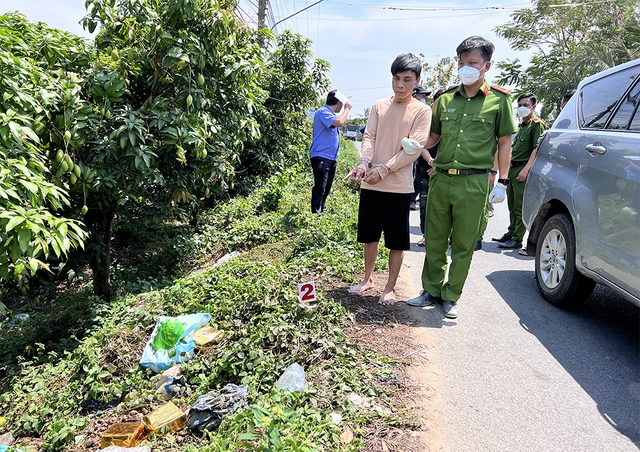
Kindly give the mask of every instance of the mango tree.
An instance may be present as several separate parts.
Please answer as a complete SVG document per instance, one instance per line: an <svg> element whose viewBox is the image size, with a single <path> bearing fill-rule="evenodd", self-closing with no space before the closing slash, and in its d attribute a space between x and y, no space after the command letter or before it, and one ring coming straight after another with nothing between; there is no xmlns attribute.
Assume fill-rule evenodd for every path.
<svg viewBox="0 0 640 452"><path fill-rule="evenodd" d="M275 49L268 54L260 83L268 94L263 104L256 109L256 115L260 126L261 136L246 143L241 159L242 173L252 175L268 174L281 170L292 163L308 156L306 151L310 135L310 122L306 118L306 113L310 107L317 105L319 93L325 99L329 81L325 74L330 68L329 63L320 59L312 60L311 41L287 30L275 37Z"/></svg>
<svg viewBox="0 0 640 452"><path fill-rule="evenodd" d="M47 258L63 259L74 248L82 245L86 235L78 219L61 217L62 207L70 205L68 193L60 178L64 166L65 172L76 175L79 170L72 166L67 152L69 132L63 128L58 129L50 127L53 117L63 111L66 88L76 77L69 69L80 70L88 68L89 55L85 42L80 38L61 31L48 29L42 24L31 24L20 14L5 14L0 17L0 121L0 284L4 293L16 286L24 294L29 287L29 279L39 269L48 267ZM50 160L57 162L59 175L51 171Z"/></svg>
<svg viewBox="0 0 640 452"><path fill-rule="evenodd" d="M0 220L4 248L0 248L0 275L30 274L47 262L28 259L46 255L45 242L57 259L85 240L92 268L94 293L109 299L110 241L119 224L130 226L151 221L162 221L172 216L187 220L210 190L228 191L237 173L260 174L285 166L297 144L306 139L303 115L326 82L324 71L329 66L321 60L311 65L309 42L289 33L280 38L273 53L267 50L274 35L264 31L259 35L238 22L231 13L234 2L195 0L160 2L153 0L88 0L84 26L91 32L98 31L93 43L39 24L31 24L24 17L11 15L0 31L16 41L5 44L2 64L5 69L4 112L0 126L6 160L21 155L31 163L4 167L0 197L8 201ZM41 208L40 230L30 226L34 244L39 233L44 241L25 252L27 237L14 217L23 213L15 205L18 198ZM27 182L20 184L22 192L9 191L25 167L38 176L37 190ZM81 228L80 218L91 233L89 240ZM16 58L31 65L24 71ZM13 82L12 69L20 79Z"/></svg>
<svg viewBox="0 0 640 452"><path fill-rule="evenodd" d="M81 82L71 103L75 113L59 125L72 131L69 143L76 161L91 174L88 181L78 179L71 189L87 200L88 212L86 222L95 233L91 246L93 251L94 292L106 298L110 296L109 273L109 246L115 222L126 223L164 219L171 215L187 216L199 198L206 194L210 186L229 184L244 141L259 134L258 125L252 115L254 103L261 103L264 93L257 84L263 53L251 32L235 20L226 3L198 0L163 2L148 0L88 0L84 26L91 32L99 28L95 41L97 55L92 72ZM81 113L84 105L90 105L92 111L86 115Z"/></svg>

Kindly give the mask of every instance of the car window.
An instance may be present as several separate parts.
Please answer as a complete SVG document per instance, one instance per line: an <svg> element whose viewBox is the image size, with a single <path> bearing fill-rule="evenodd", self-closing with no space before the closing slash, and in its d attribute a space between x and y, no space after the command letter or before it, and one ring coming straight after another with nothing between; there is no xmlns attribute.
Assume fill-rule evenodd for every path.
<svg viewBox="0 0 640 452"><path fill-rule="evenodd" d="M636 85L624 98L618 110L612 120L608 128L609 129L627 129L629 125L634 123L636 124L635 129L630 126L631 130L638 130L640 119L639 113L637 113L640 102L640 83L636 83ZM634 121L630 121L633 116L635 115Z"/></svg>
<svg viewBox="0 0 640 452"><path fill-rule="evenodd" d="M588 128L603 128L619 100L640 72L640 66L634 66L618 73L612 74L588 84L584 86L580 94L580 102L581 126Z"/></svg>

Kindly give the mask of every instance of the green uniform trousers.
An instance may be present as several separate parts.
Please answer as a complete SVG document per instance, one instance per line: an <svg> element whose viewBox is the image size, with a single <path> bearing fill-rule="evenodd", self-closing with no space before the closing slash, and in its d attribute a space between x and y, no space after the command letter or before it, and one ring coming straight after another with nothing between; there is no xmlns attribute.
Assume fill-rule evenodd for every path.
<svg viewBox="0 0 640 452"><path fill-rule="evenodd" d="M522 219L522 209L523 199L526 181L521 182L517 180L517 176L524 167L524 166L510 168L509 175L510 182L506 190L510 221L508 232L514 241L522 243L526 229Z"/></svg>
<svg viewBox="0 0 640 452"><path fill-rule="evenodd" d="M489 174L461 176L450 176L436 171L431 175L425 222L425 259L422 276L423 289L433 296L456 302L459 299L468 273L479 231L485 215L489 190ZM448 278L445 284L445 277L447 269L448 239L452 235L451 256Z"/></svg>

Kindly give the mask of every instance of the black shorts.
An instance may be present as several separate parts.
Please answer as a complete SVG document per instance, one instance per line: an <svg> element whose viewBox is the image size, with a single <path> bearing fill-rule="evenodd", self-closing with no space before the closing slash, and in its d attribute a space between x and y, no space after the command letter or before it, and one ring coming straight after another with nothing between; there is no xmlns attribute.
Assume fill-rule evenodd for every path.
<svg viewBox="0 0 640 452"><path fill-rule="evenodd" d="M383 231L385 236L385 247L391 250L410 250L409 223L409 208L412 194L391 193L362 189L360 195L358 218L358 224L357 241L361 243L368 243L379 242Z"/></svg>

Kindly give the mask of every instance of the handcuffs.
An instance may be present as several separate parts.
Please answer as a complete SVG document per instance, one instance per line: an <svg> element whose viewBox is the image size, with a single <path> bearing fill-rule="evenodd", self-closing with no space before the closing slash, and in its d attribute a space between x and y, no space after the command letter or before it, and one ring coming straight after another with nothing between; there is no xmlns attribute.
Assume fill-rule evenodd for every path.
<svg viewBox="0 0 640 452"><path fill-rule="evenodd" d="M361 162L367 164L368 168L373 168L384 167L387 171L389 174L391 171L390 167L387 164L383 163L373 163L370 161L366 159L361 158L360 160L359 158L359 163Z"/></svg>

